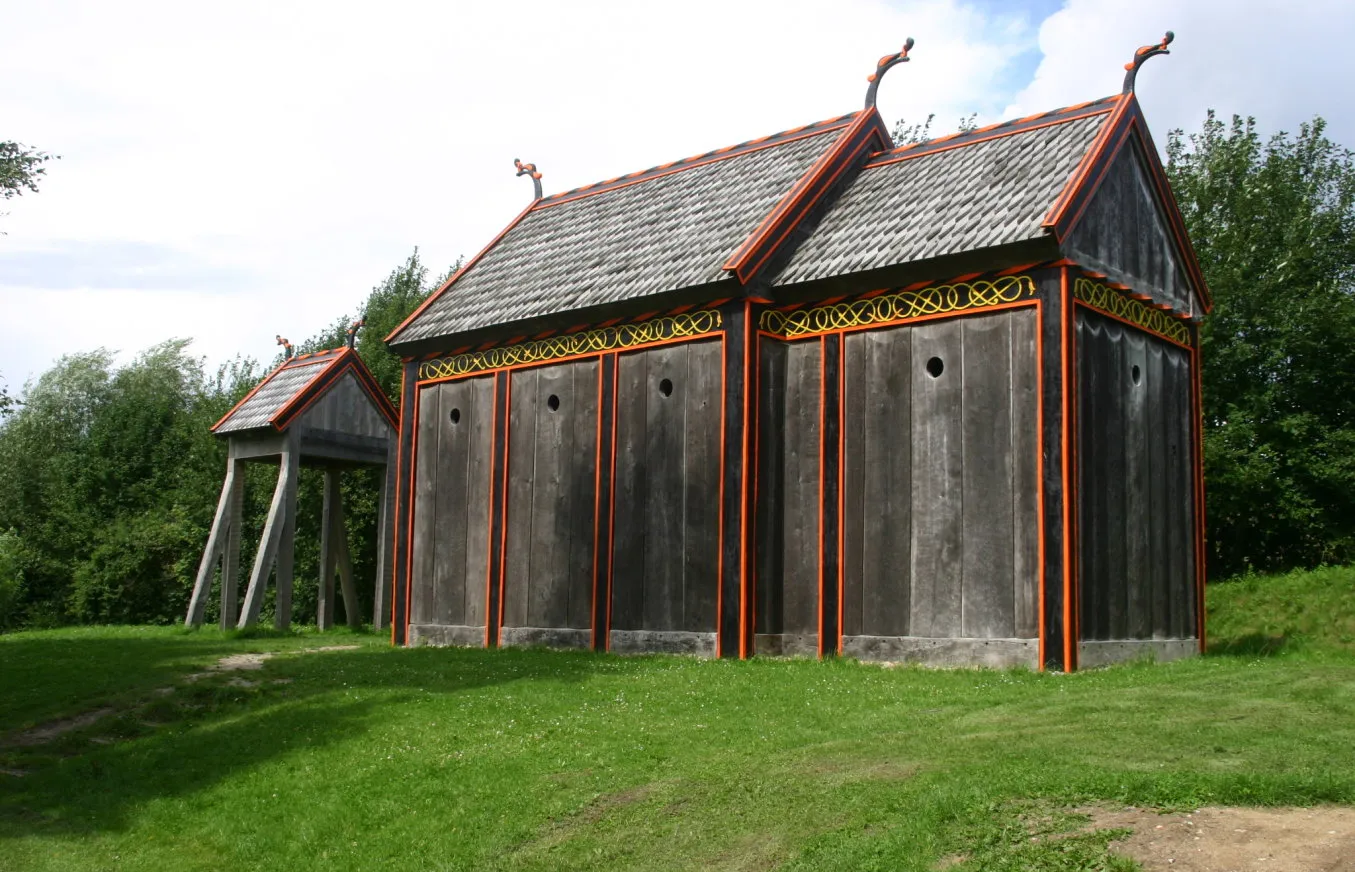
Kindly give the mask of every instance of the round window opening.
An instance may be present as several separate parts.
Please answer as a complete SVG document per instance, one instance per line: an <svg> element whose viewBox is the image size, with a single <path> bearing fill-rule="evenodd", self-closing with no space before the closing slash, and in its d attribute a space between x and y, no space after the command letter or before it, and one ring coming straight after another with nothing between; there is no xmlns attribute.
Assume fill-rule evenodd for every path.
<svg viewBox="0 0 1355 872"><path fill-rule="evenodd" d="M560 401L557 395L551 394L548 399L547 404L548 408L553 412L558 410L560 405Z"/></svg>
<svg viewBox="0 0 1355 872"><path fill-rule="evenodd" d="M454 425L458 424L461 418L461 414L459 408L453 408L450 413L449 417L452 424Z"/></svg>
<svg viewBox="0 0 1355 872"><path fill-rule="evenodd" d="M932 378L937 378L944 372L944 364L940 357L931 357L926 364L926 370Z"/></svg>
<svg viewBox="0 0 1355 872"><path fill-rule="evenodd" d="M671 380L666 377L659 382L659 389L662 395L666 397L671 396L673 389L673 384Z"/></svg>
<svg viewBox="0 0 1355 872"><path fill-rule="evenodd" d="M1138 385L1141 383L1142 374L1140 368L1137 364L1132 366L1131 373L1131 377L1133 384Z"/></svg>

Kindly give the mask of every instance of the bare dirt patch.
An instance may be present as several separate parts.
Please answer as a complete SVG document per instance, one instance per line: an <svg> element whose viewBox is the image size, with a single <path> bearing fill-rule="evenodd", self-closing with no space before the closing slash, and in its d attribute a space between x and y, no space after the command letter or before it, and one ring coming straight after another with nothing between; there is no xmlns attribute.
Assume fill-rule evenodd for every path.
<svg viewBox="0 0 1355 872"><path fill-rule="evenodd" d="M81 714L48 722L20 733L13 737L8 744L24 747L48 743L68 733L85 728L114 712L113 707L102 707Z"/></svg>
<svg viewBox="0 0 1355 872"><path fill-rule="evenodd" d="M1261 872L1355 872L1355 809L1327 806L1308 808L1252 808L1206 807L1192 813L1161 814L1145 809L1096 807L1078 810L1090 815L1096 829L1130 829L1133 835L1114 843L1112 850L1140 862L1148 872Z"/></svg>

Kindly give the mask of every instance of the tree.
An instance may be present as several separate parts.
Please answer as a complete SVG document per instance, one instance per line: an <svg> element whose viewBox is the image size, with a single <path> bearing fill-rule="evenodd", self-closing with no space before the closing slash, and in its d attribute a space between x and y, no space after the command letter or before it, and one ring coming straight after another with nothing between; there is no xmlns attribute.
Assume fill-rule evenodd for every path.
<svg viewBox="0 0 1355 872"><path fill-rule="evenodd" d="M7 200L26 191L37 192L39 177L45 175L46 170L43 164L50 160L60 158L13 141L0 141L0 196Z"/></svg>
<svg viewBox="0 0 1355 872"><path fill-rule="evenodd" d="M905 119L898 119L891 131L891 137L896 148L901 146L922 143L932 140L931 129L932 122L935 118L935 113L930 113L923 123L908 124ZM960 118L957 127L957 135L971 132L977 128L976 113Z"/></svg>
<svg viewBox="0 0 1355 872"><path fill-rule="evenodd" d="M1279 133L1263 142L1252 119L1233 118L1227 127L1210 112L1198 134L1169 133L1168 174L1216 304L1202 328L1206 484L1212 574L1216 577L1254 568L1267 570L1355 560L1355 308L1355 161L1351 152L1328 141L1321 117L1300 126L1298 135Z"/></svg>

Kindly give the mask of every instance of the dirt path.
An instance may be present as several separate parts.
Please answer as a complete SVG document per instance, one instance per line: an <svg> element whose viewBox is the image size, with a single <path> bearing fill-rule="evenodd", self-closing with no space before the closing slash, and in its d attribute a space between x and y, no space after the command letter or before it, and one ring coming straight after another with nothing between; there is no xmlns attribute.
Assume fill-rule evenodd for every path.
<svg viewBox="0 0 1355 872"><path fill-rule="evenodd" d="M1192 813L1162 815L1150 810L1099 808L1081 809L1091 816L1094 828L1125 828L1133 830L1133 835L1112 845L1114 851L1137 860L1148 871L1171 870L1175 872L1355 872L1355 809L1327 806L1308 808L1252 808L1206 807Z"/></svg>

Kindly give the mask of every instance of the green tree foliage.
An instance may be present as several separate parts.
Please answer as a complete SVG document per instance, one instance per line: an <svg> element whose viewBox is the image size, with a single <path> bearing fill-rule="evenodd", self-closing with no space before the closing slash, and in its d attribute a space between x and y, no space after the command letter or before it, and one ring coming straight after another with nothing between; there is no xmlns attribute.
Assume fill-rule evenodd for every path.
<svg viewBox="0 0 1355 872"><path fill-rule="evenodd" d="M1355 560L1355 302L1355 164L1351 152L1327 140L1322 118L1301 126L1297 135L1281 133L1263 141L1251 119L1222 123L1211 111L1198 134L1170 133L1168 173L1216 303L1202 330L1206 473L1212 576L1219 577L1252 567L1269 570Z"/></svg>
<svg viewBox="0 0 1355 872"><path fill-rule="evenodd" d="M55 156L12 141L0 141L0 198L7 199L23 194L25 190L36 193L40 177L46 174L46 168L42 165Z"/></svg>
<svg viewBox="0 0 1355 872"><path fill-rule="evenodd" d="M931 127L935 117L935 113L930 113L924 122L908 124L905 118L897 120L891 131L891 137L896 148L902 146L926 142L932 140ZM960 118L957 127L956 134L962 134L971 132L977 129L976 112Z"/></svg>

